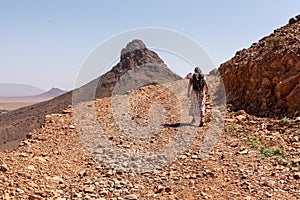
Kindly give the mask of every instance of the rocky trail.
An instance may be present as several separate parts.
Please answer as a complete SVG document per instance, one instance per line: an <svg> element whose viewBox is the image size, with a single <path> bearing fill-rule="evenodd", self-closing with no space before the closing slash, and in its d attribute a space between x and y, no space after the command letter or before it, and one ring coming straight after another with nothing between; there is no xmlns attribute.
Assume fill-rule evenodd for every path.
<svg viewBox="0 0 300 200"><path fill-rule="evenodd" d="M87 110L79 116L75 107L70 106L64 110L62 114L55 114L47 115L43 127L30 132L27 136L15 150L7 150L0 153L0 199L7 199L114 199L118 200L127 199L244 199L298 199L300 195L300 118L288 119L259 118L248 114L242 110L235 112L228 109L220 137L215 139L216 144L210 152L203 157L199 157L203 143L209 128L213 123L213 110L211 104L207 105L207 118L208 126L199 128L196 124L190 124L190 119L186 115L186 109L178 102L178 97L186 100L186 80L175 81L178 93L170 92L165 85L153 85L144 87L115 99L107 97L78 105ZM195 136L189 145L169 162L154 169L138 171L143 165L129 166L133 163L122 163L121 168L115 167L102 157L103 161L97 159L97 149L93 148L98 141L95 132L90 132L90 137L85 133L89 126L80 126L89 122L89 111L93 107L94 113L105 135L106 140L116 148L135 154L155 151L161 149L168 144L181 131L195 131ZM116 112L112 110L113 101L129 97L129 114L133 122L142 128L149 125L151 130L151 116L160 117L158 109L151 110L149 105L159 104L163 107L166 118L163 124L154 124L159 132L152 135L135 135L132 128L126 126L128 121L122 122L115 120L121 112ZM118 155L121 157L127 154L107 154L111 161L118 161Z"/></svg>

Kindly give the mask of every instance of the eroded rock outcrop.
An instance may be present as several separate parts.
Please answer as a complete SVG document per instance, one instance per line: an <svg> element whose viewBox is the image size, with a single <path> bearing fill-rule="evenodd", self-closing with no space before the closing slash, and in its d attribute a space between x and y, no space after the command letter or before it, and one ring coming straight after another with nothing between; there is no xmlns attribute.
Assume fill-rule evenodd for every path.
<svg viewBox="0 0 300 200"><path fill-rule="evenodd" d="M159 79L161 79L157 76L162 76L167 73L172 75L166 78L164 82L179 80L180 78L179 76L171 72L164 63L164 62L155 52L148 49L142 40L135 39L127 44L126 47L121 50L120 61L117 65L112 68L112 70L103 75L97 80L98 82L96 94L96 97L99 98L107 97L111 96L117 82L123 75L129 71L134 69L135 67L147 65L154 67L159 71L153 71L151 76L155 76ZM139 80L139 77L134 78ZM148 66L144 68L149 68ZM132 81L128 79L127 81Z"/></svg>
<svg viewBox="0 0 300 200"><path fill-rule="evenodd" d="M274 116L278 117L287 116L292 117L300 115L300 15L290 19L288 24L276 30L268 36L255 43L249 48L238 51L232 59L220 66L219 70L222 75L227 94L227 99L228 103L232 104L235 109L242 109L252 114L260 116Z"/></svg>

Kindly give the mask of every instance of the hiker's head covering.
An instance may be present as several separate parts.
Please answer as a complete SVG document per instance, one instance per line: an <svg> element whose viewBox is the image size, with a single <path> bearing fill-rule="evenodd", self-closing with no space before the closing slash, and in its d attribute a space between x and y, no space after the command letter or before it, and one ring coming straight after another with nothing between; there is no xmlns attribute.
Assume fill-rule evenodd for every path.
<svg viewBox="0 0 300 200"><path fill-rule="evenodd" d="M200 74L201 74L202 77L203 75L203 74L200 68L201 67L195 67L194 72Z"/></svg>
<svg viewBox="0 0 300 200"><path fill-rule="evenodd" d="M201 74L201 71L199 67L196 67L194 70L195 73L197 73Z"/></svg>
<svg viewBox="0 0 300 200"><path fill-rule="evenodd" d="M204 75L199 67L195 67L194 72L194 74L198 77L199 76L204 79Z"/></svg>

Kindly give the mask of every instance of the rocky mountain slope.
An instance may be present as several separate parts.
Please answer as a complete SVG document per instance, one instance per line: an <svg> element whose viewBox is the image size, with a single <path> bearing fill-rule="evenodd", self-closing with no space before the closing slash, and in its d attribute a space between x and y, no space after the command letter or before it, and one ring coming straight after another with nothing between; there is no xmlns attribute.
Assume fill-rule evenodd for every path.
<svg viewBox="0 0 300 200"><path fill-rule="evenodd" d="M132 40L122 51L120 57L120 62L108 72L104 74L100 77L81 87L75 90L78 102L90 100L91 98L86 97L94 97L99 98L111 96L117 81L121 77L129 71L138 66L142 67L147 73L147 77L152 76L161 83L180 79L180 77L169 70L164 63L155 52L149 50L141 40ZM47 114L56 113L61 113L63 109L72 104L72 96L73 90L60 96L48 101L43 102L6 113L0 115L0 150L1 150L15 146L24 138L26 134L35 128L39 128L43 122ZM139 71L140 77L143 73L143 69ZM126 82L130 80L130 76L127 76ZM133 82L130 86L131 87L135 86ZM90 89L96 87L95 91ZM135 76L135 80L139 78ZM145 66L146 63L149 66Z"/></svg>
<svg viewBox="0 0 300 200"><path fill-rule="evenodd" d="M7 150L0 153L0 195L4 199L12 198L17 199L116 199L120 200L149 199L247 199L297 199L300 194L300 158L300 143L299 139L300 119L294 120L275 120L271 118L260 118L247 114L243 111L233 112L228 112L225 121L224 131L213 150L202 159L198 157L210 124L211 108L208 103L206 120L209 126L198 128L196 124L190 124L190 118L183 118L181 126L197 129L197 134L189 147L168 165L142 173L128 172L110 167L106 163L98 161L83 145L78 124L74 123L74 109L70 106L63 111L64 114L55 113L47 116L42 127L29 133L16 150ZM97 118L106 136L115 147L130 152L150 152L164 147L179 131L178 116L182 114L176 98L172 98L173 94L167 91L163 85L151 85L132 92L130 99L130 104L132 119L142 126L149 123L149 104L161 103L166 111L166 123L162 124L158 133L147 139L140 139L128 136L127 130L121 130L111 112L112 98L104 98L83 104L87 109L95 104ZM181 80L173 83L173 88L178 88L177 97L187 98L186 93L182 88L187 85L187 80Z"/></svg>
<svg viewBox="0 0 300 200"><path fill-rule="evenodd" d="M228 96L228 103L232 104L235 109L243 109L249 113L261 116L273 116L280 117L287 116L292 117L300 115L300 27L300 14L296 17L291 19L288 24L276 30L268 36L252 44L250 48L238 51L234 57L220 66L219 70L222 75L224 83Z"/></svg>

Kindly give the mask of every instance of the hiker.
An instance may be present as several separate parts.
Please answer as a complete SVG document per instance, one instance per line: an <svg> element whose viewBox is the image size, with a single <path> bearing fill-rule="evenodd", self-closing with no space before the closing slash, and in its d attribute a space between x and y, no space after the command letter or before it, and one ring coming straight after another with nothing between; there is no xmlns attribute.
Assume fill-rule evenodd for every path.
<svg viewBox="0 0 300 200"><path fill-rule="evenodd" d="M205 125L204 121L205 109L205 105L206 97L204 89L205 85L206 85L204 76L201 71L199 67L194 68L194 74L191 75L190 78L188 86L188 97L191 97L191 104L189 112L189 115L193 117L192 122L190 123L194 123L196 117L200 117L200 122L199 127L201 127ZM192 87L192 92L191 90Z"/></svg>

